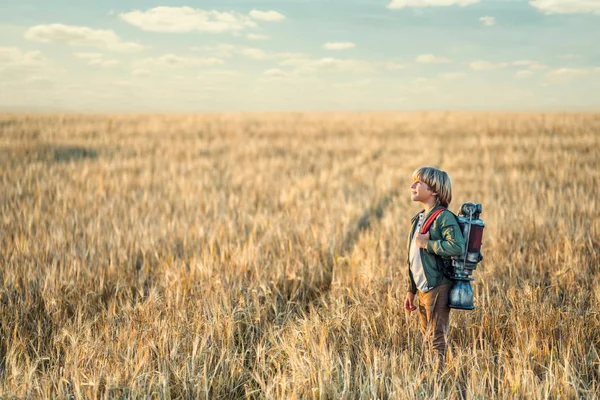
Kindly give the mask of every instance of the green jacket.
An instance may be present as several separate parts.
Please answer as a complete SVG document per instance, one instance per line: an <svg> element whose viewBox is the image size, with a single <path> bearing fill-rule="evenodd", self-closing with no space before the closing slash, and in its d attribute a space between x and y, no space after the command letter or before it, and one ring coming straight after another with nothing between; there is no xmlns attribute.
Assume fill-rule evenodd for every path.
<svg viewBox="0 0 600 400"><path fill-rule="evenodd" d="M465 249L465 242L456 217L449 211L447 210L440 213L436 218L429 230L430 238L425 249L419 249L426 279L429 287L435 287L447 283L451 283L451 280L445 277L442 271L442 262L441 257L457 256L463 254ZM409 278L408 287L408 291L412 293L417 293L417 288L410 267L410 248L411 242L418 220L418 214L411 219L411 229L408 239L407 254L408 274ZM424 220L426 220L433 211L442 207L437 205L426 215Z"/></svg>

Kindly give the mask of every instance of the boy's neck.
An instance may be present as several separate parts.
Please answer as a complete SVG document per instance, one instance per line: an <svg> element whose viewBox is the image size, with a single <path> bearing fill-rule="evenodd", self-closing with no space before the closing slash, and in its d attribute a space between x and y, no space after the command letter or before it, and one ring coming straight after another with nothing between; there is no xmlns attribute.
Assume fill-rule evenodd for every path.
<svg viewBox="0 0 600 400"><path fill-rule="evenodd" d="M433 199L423 202L422 203L425 209L425 215L427 214L437 205L435 201L435 198L431 198Z"/></svg>

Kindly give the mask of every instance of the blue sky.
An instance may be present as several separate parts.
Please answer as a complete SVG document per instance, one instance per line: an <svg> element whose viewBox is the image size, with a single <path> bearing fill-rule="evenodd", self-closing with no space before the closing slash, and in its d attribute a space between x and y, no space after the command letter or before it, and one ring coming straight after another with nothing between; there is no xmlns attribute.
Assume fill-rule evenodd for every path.
<svg viewBox="0 0 600 400"><path fill-rule="evenodd" d="M0 0L0 110L123 112L178 112L292 110L513 110L599 110L600 99L600 0L368 0L188 1L32 1L12 2Z"/></svg>

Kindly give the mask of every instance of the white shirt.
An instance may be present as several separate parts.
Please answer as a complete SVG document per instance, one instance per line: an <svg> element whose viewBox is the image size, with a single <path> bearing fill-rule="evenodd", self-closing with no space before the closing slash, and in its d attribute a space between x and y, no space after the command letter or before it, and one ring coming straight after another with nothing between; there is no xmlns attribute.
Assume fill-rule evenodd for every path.
<svg viewBox="0 0 600 400"><path fill-rule="evenodd" d="M428 283L425 275L421 258L420 249L416 243L417 234L419 233L424 222L425 213L420 213L418 218L419 218L411 243L409 254L410 269L413 275L414 280L416 284L417 289L422 292L428 292L432 288L428 287Z"/></svg>

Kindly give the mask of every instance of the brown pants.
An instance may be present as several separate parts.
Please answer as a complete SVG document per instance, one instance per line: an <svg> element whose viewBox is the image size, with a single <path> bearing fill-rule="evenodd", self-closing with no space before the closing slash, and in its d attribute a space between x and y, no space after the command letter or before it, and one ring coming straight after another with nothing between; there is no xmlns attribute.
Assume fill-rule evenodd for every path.
<svg viewBox="0 0 600 400"><path fill-rule="evenodd" d="M452 284L445 284L434 288L428 292L424 293L418 290L419 304L419 312L424 341L428 348L435 350L435 353L443 360L445 356L449 331L449 320L450 308L448 307L449 291Z"/></svg>

